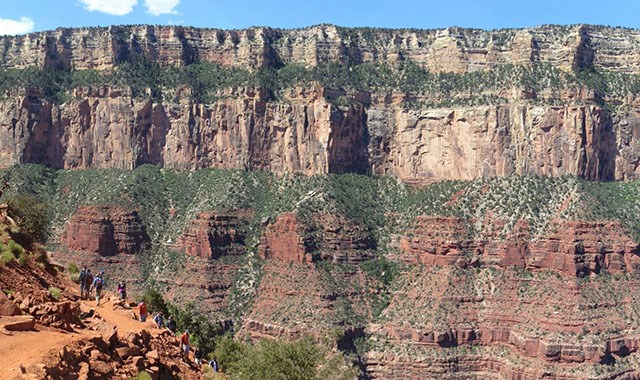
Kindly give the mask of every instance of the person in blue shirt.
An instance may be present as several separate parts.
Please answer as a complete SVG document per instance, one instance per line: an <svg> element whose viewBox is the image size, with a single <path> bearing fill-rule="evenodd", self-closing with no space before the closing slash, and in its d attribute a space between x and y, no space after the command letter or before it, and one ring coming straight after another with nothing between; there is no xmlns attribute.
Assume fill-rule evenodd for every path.
<svg viewBox="0 0 640 380"><path fill-rule="evenodd" d="M91 286L90 292L93 289L95 289L95 296L97 304L98 307L100 303L101 292L104 285L104 279L103 281L104 271L103 271L98 274L95 277Z"/></svg>

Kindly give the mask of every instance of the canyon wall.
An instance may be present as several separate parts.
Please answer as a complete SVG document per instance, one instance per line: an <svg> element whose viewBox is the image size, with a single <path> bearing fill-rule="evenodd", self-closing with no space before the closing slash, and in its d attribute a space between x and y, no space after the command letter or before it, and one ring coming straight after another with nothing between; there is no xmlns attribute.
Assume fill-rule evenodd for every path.
<svg viewBox="0 0 640 380"><path fill-rule="evenodd" d="M486 176L529 175L573 175L592 180L628 180L638 178L640 155L638 140L640 113L634 96L616 100L621 107L614 114L598 92L579 87L560 91L518 88L485 91L479 94L415 94L387 91L347 93L313 84L291 88L276 96L267 89L239 87L226 89L205 105L196 101L188 88L180 88L156 101L111 86L75 87L62 105L51 101L33 88L12 92L0 102L0 167L21 163L39 163L65 169L104 168L132 168L148 163L176 169L222 168L270 171L276 173L300 172L308 175L346 172L394 176L411 183L425 183L446 179L471 179ZM58 30L13 37L0 37L1 66L20 69L32 65L81 69L107 69L141 54L164 65L182 66L202 60L251 69L296 64L310 66L332 61L390 63L415 62L432 73L463 73L515 64L546 63L567 72L593 69L624 73L640 73L640 51L635 48L640 31L596 26L545 26L527 29L488 31L454 28L439 30L400 30L352 29L324 25L295 30L260 28L232 31L180 27L140 26ZM436 103L460 97L472 101L475 96L494 96L502 101L482 100L459 106L443 106Z"/></svg>
<svg viewBox="0 0 640 380"><path fill-rule="evenodd" d="M486 176L531 175L573 175L593 180L629 180L638 178L640 153L639 111L634 109L615 117L598 105L575 105L553 106L516 102L511 104L440 108L410 109L391 103L364 105L336 106L322 96L324 88L291 91L285 102L271 101L262 91L246 89L235 98L221 99L210 105L197 104L185 97L176 104L155 102L130 97L117 91L104 90L92 92L62 105L57 105L34 96L15 97L0 102L0 166L6 167L18 163L37 163L64 169L113 168L131 169L145 163L178 169L220 168L270 171L276 173L300 172L308 175L346 172L394 176L408 182L423 183L446 179L471 179Z"/></svg>
<svg viewBox="0 0 640 380"><path fill-rule="evenodd" d="M495 378L534 379L637 378L640 371L640 323L638 219L638 187L630 182L594 184L573 177L597 181L633 181L640 175L640 107L635 94L615 98L582 84L561 88L486 87L481 94L412 93L386 89L373 92L327 88L315 82L278 90L238 86L219 90L208 103L199 102L188 87L173 88L159 97L133 95L133 90L108 85L76 87L65 102L55 102L34 88L15 90L0 100L0 167L31 162L58 169L48 183L33 181L34 165L13 168L33 180L18 184L50 201L57 224L50 238L53 260L107 270L112 284L121 279L131 284L132 295L150 282L159 286L169 299L182 304L196 299L198 309L225 326L236 325L239 335L257 338L310 336L357 357L362 370L372 378ZM296 64L312 67L328 62L415 63L433 73L468 73L514 64L545 63L566 73L590 72L640 74L640 31L619 28L579 26L487 31L452 28L432 31L351 29L325 25L296 30L257 28L237 31L147 26L71 29L0 38L4 68L42 67L107 70L140 55L165 65L184 66L203 60L252 70Z"/></svg>
<svg viewBox="0 0 640 380"><path fill-rule="evenodd" d="M140 26L114 26L102 28L65 28L13 37L0 37L1 64L6 67L47 66L61 66L79 69L95 68L100 69L109 68L128 59L131 55L140 54L164 64L181 66L197 61L203 61L252 68L294 63L311 67L326 61L379 62L414 62L434 72L467 72L505 64L542 62L569 69L591 66L624 72L640 73L640 52L636 47L640 37L640 32L630 29L585 25L563 26L544 26L532 28L488 31L455 27L436 30L345 28L329 25L319 25L301 29L287 30L259 27L242 30L221 30L174 26Z"/></svg>

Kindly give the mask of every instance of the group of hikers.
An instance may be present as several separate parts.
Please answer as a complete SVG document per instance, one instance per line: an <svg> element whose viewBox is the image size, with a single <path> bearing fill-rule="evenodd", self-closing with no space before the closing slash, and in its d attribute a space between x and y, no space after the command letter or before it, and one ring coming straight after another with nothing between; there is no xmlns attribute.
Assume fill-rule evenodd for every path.
<svg viewBox="0 0 640 380"><path fill-rule="evenodd" d="M173 316L169 316L165 323L164 315L161 311L154 314L153 321L160 330L165 328L171 332L175 337L177 332L177 324ZM184 361L189 361L189 354L191 350L190 339L190 332L187 328L179 337L180 346ZM143 299L138 305L139 320L142 322L146 322L148 315L148 307ZM193 352L195 364L201 366L203 362L204 352L198 347L196 347ZM214 372L218 372L218 364L216 358L214 356L208 363Z"/></svg>
<svg viewBox="0 0 640 380"><path fill-rule="evenodd" d="M95 291L96 305L100 306L100 301L105 282L104 278L105 272L101 271L93 276L89 268L83 267L78 278L80 286L81 299L89 299L92 292ZM169 316L165 324L163 312L159 312L152 318L158 328L167 328L175 337L177 332L177 324L173 317ZM190 342L190 334L189 330L185 330L179 338L180 347L184 360L188 362L191 349ZM144 300L137 305L138 311L138 317L141 322L146 322L148 315L148 309ZM127 297L126 282L120 281L117 285L118 300L125 301ZM195 364L201 366L203 362L204 352L198 347L193 352ZM218 363L214 356L208 363L214 372L218 372Z"/></svg>
<svg viewBox="0 0 640 380"><path fill-rule="evenodd" d="M101 271L93 276L90 269L85 267L80 271L78 280L79 279L81 299L88 299L93 291L95 291L95 295L96 303L99 307L103 286L104 288L104 271Z"/></svg>

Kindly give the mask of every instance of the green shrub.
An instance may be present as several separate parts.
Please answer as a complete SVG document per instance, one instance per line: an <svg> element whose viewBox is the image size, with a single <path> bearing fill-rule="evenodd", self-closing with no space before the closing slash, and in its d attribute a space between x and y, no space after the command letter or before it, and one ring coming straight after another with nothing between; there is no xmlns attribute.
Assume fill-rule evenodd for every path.
<svg viewBox="0 0 640 380"><path fill-rule="evenodd" d="M167 305L161 293L154 289L149 289L143 294L142 299L147 305L149 311L153 313L156 312L162 312L167 315L168 311Z"/></svg>
<svg viewBox="0 0 640 380"><path fill-rule="evenodd" d="M230 369L235 367L238 362L246 355L249 347L243 343L235 340L229 336L225 336L217 345L215 351L215 355L217 359L219 367L222 372L228 372Z"/></svg>
<svg viewBox="0 0 640 380"><path fill-rule="evenodd" d="M189 330L191 333L192 342L194 347L200 347L206 353L210 353L214 351L216 347L216 343L222 333L222 331L219 325L210 321L206 316L199 313L195 305L190 303L182 307L170 304L168 306L169 313L173 316L180 331Z"/></svg>
<svg viewBox="0 0 640 380"><path fill-rule="evenodd" d="M324 349L307 337L293 342L265 340L255 345L244 344L227 337L220 341L215 352L222 372L229 374L232 379L285 379L299 380L333 378L331 379L355 379L355 370L340 358L330 357Z"/></svg>
<svg viewBox="0 0 640 380"><path fill-rule="evenodd" d="M15 256L13 252L9 249L7 245L0 243L1 244L0 249L1 249L0 260L1 261L3 265L7 265L14 261L16 257Z"/></svg>
<svg viewBox="0 0 640 380"><path fill-rule="evenodd" d="M137 374L139 375L136 376L136 380L152 380L152 378L150 374L145 371L143 371Z"/></svg>
<svg viewBox="0 0 640 380"><path fill-rule="evenodd" d="M22 253L18 255L17 260L19 264L19 265L24 266L27 262L28 258L26 254L24 253Z"/></svg>
<svg viewBox="0 0 640 380"><path fill-rule="evenodd" d="M56 300L60 300L62 296L62 292L59 288L55 287L51 287L48 289L49 291L50 296Z"/></svg>
<svg viewBox="0 0 640 380"><path fill-rule="evenodd" d="M316 369L321 362L322 356L319 347L309 339L302 339L295 342L289 342L265 340L254 346L249 355L243 357L238 364L242 371L239 378L250 379L255 379L259 378L266 379L270 378L274 379L281 378L295 379L299 380L316 379Z"/></svg>
<svg viewBox="0 0 640 380"><path fill-rule="evenodd" d="M40 241L44 241L47 235L49 220L49 211L47 205L35 195L26 193L22 193L12 197L7 200L9 206L8 213L11 218L13 218L20 228L24 239L30 242L31 240Z"/></svg>
<svg viewBox="0 0 640 380"><path fill-rule="evenodd" d="M8 247L14 255L14 256L19 257L19 256L24 254L24 248L19 244L13 240L9 240L7 244Z"/></svg>

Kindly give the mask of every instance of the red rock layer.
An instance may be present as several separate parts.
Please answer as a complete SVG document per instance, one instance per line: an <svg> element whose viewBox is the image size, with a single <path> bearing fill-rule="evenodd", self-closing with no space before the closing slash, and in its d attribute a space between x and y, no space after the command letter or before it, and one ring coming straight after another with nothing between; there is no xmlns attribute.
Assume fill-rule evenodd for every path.
<svg viewBox="0 0 640 380"><path fill-rule="evenodd" d="M340 273L329 276L327 272L305 264L269 260L263 267L264 274L259 284L255 298L240 330L240 336L247 336L260 339L267 337L293 338L305 335L321 337L335 332L336 328L343 329L354 327L354 320L363 321L365 316L370 314L364 279L359 271L345 269Z"/></svg>
<svg viewBox="0 0 640 380"><path fill-rule="evenodd" d="M319 230L314 239L313 243L318 251L321 259L336 262L358 263L372 257L375 244L371 232L340 216L327 213L319 213L313 216L313 223L317 225Z"/></svg>
<svg viewBox="0 0 640 380"><path fill-rule="evenodd" d="M596 364L605 363L610 360L612 354L625 356L630 353L638 351L640 344L640 336L628 336L609 339L597 344L576 344L547 342L543 339L532 337L528 337L524 334L505 328L494 327L474 328L459 328L431 331L426 331L393 325L378 326L372 325L369 332L385 338L391 341L435 347L451 347L463 345L489 345L499 343L510 347L520 355L531 358L536 358L544 361L558 363L580 363L587 362Z"/></svg>
<svg viewBox="0 0 640 380"><path fill-rule="evenodd" d="M132 254L138 253L151 247L150 239L137 212L124 210L118 206L81 206L67 224L61 238L62 244L73 250L97 253L103 256L112 256L119 253Z"/></svg>
<svg viewBox="0 0 640 380"><path fill-rule="evenodd" d="M373 353L367 354L366 363L367 373L371 379L399 380L416 379L445 379L450 380L467 379L524 380L537 380L541 379L554 380L591 380L595 378L603 380L637 380L640 376L640 371L636 370L623 371L609 375L603 375L596 377L589 375L565 373L558 374L552 371L542 363L512 363L500 356L503 352L486 354L468 354L456 357L445 357L441 355L435 355L428 360L417 360L413 357L390 353L389 354Z"/></svg>
<svg viewBox="0 0 640 380"><path fill-rule="evenodd" d="M307 246L302 236L302 226L294 213L286 213L279 216L273 224L269 225L261 239L260 250L260 257L267 259L273 259L283 262L287 262L303 264L311 264L312 258L307 249Z"/></svg>
<svg viewBox="0 0 640 380"><path fill-rule="evenodd" d="M640 268L640 248L626 232L618 222L601 222L557 221L548 228L551 232L539 239L533 239L525 222L518 222L512 232L502 240L497 237L503 226L500 222L495 222L493 231L497 234L478 240L469 235L465 220L453 217L419 216L400 240L400 246L403 252L402 260L411 263L420 263L428 265L458 265L463 267L471 265L496 265L503 268L516 267L532 269L549 269L574 276L580 276L599 272L604 269L612 273L636 273Z"/></svg>
<svg viewBox="0 0 640 380"><path fill-rule="evenodd" d="M208 258L188 256L183 259L183 269L158 277L158 281L164 289L163 293L168 299L180 304L185 304L192 301L200 312L206 313L210 319L219 321L229 319L229 292L239 272L241 265L236 256L228 257L224 260L212 260Z"/></svg>
<svg viewBox="0 0 640 380"><path fill-rule="evenodd" d="M179 241L180 249L188 255L197 256L214 259L224 255L240 255L246 253L246 247L243 245L246 237L246 231L242 229L247 223L248 211L232 211L218 213L210 212L199 213L184 230Z"/></svg>

